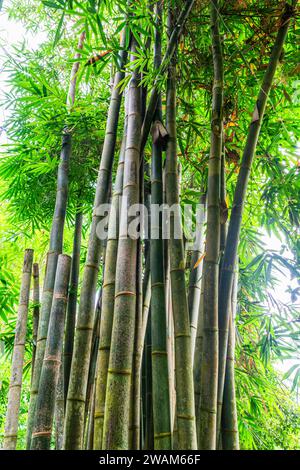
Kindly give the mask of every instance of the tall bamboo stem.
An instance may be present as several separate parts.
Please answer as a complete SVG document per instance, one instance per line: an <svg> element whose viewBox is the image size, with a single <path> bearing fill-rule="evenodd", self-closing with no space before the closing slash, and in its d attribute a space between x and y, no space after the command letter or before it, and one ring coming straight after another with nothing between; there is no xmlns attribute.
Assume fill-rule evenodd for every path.
<svg viewBox="0 0 300 470"><path fill-rule="evenodd" d="M185 0L181 11L174 26L171 35L170 33L167 49L161 62L160 71L160 75L165 73L173 56L176 51L178 42L179 39L186 21L194 4L194 0ZM155 82L151 93L145 116L143 122L142 130L141 149L141 153L144 148L149 134L156 108L159 95L159 90L157 86L157 82Z"/></svg>
<svg viewBox="0 0 300 470"><path fill-rule="evenodd" d="M30 403L29 407L26 439L27 443L27 449L29 449L31 444L31 437L35 411L36 402L46 343L55 279L58 257L62 251L63 245L63 237L68 195L68 186L69 166L71 155L71 135L68 129L65 127L62 138L62 146L57 177L57 185L55 206L50 237L49 251L47 261L45 277L42 297L40 317L38 331L35 365L31 389ZM80 51L83 47L85 36L84 32L80 35L77 47L78 51L75 55L75 61L72 66L69 90L67 98L67 106L70 111L74 104L77 76L79 65Z"/></svg>
<svg viewBox="0 0 300 470"><path fill-rule="evenodd" d="M33 263L33 274L32 272L33 279L33 343L32 356L31 377L32 380L33 375L35 359L36 351L37 336L39 319L40 305L40 298L39 275L39 267L38 263Z"/></svg>
<svg viewBox="0 0 300 470"><path fill-rule="evenodd" d="M24 255L21 285L14 342L10 381L7 405L7 409L4 440L4 450L15 450L17 442L18 423L20 404L22 383L23 367L25 347L29 301L31 276L33 257L33 250L27 248Z"/></svg>
<svg viewBox="0 0 300 470"><path fill-rule="evenodd" d="M234 360L235 348L235 321L237 306L238 278L238 272L235 272L233 286L231 304L231 313L229 322L229 333L226 363L224 390L224 403L222 409L222 422L221 426L222 446L222 450L239 450L239 440L238 425L235 390L235 364Z"/></svg>
<svg viewBox="0 0 300 470"><path fill-rule="evenodd" d="M293 7L286 3L285 11L282 16L276 39L258 96L250 125L241 163L241 165L235 190L233 203L224 255L220 280L219 301L219 365L218 388L218 420L220 420L223 400L223 395L226 363L231 297L235 262L237 255L243 210L248 182L252 164L256 149L265 110L268 97L286 37L291 18L294 13Z"/></svg>
<svg viewBox="0 0 300 470"><path fill-rule="evenodd" d="M74 335L76 318L79 274L80 262L81 239L82 231L82 222L83 216L81 212L76 212L73 244L72 261L71 267L70 282L66 320L63 357L64 395L65 403L67 398L69 380L71 365L73 350Z"/></svg>
<svg viewBox="0 0 300 470"><path fill-rule="evenodd" d="M172 441L170 415L170 406L169 387L168 368L166 315L164 261L164 242L162 238L162 214L159 213L158 227L154 227L152 222L151 230L156 228L158 237L151 238L150 245L151 289L151 308L152 352L152 386L153 408L154 438L154 449L172 449ZM159 143L152 142L151 189L151 204L160 206L163 202L162 159L162 150ZM154 50L154 65L155 69L159 69L161 62L161 40L162 18L162 2L159 0L156 4L156 26ZM162 121L161 98L159 95L155 117L157 120Z"/></svg>
<svg viewBox="0 0 300 470"><path fill-rule="evenodd" d="M125 116L124 132L120 154L115 184L112 199L112 207L108 225L108 234L106 252L106 267L104 275L102 295L102 313L97 364L97 377L95 393L94 435L93 445L95 450L102 450L103 427L107 378L111 341L111 335L112 331L115 289L116 265L118 245L119 227L119 220L120 206L123 187L124 157L126 145L127 123L127 116ZM125 105L125 115L126 113L126 103Z"/></svg>
<svg viewBox="0 0 300 470"><path fill-rule="evenodd" d="M196 239L195 243L196 245L191 258L191 268L189 280L189 291L188 300L190 320L191 338L192 366L194 361L196 339L201 292L201 286L203 266L203 262L202 258L204 255L204 233L206 218L206 211L205 207L206 203L206 195L203 195L200 200L201 206L198 223Z"/></svg>
<svg viewBox="0 0 300 470"><path fill-rule="evenodd" d="M203 321L203 354L201 376L200 403L200 414L199 445L200 449L208 449L212 450L216 448L216 424L217 402L218 368L218 292L220 229L220 180L223 126L223 62L221 41L219 29L219 0L212 0L210 9L212 49L214 73L213 96L211 126L211 145L208 174L207 219L206 255L204 260L203 275L204 288Z"/></svg>
<svg viewBox="0 0 300 470"><path fill-rule="evenodd" d="M128 209L139 201L139 171L141 127L141 95L139 87L139 73L133 70L129 87L128 98L128 127L126 144L123 189L123 197L120 230L116 271L116 283L114 309L114 316L108 374L104 421L103 442L103 449L128 449L128 441L129 412L130 402L130 385L131 381L134 338L133 332L135 323L136 307L136 273L137 251L137 240L127 235L127 228L134 217L128 215ZM136 40L132 38L131 61L135 60ZM128 226L126 222L128 217Z"/></svg>
<svg viewBox="0 0 300 470"><path fill-rule="evenodd" d="M127 53L124 47L120 53L120 69L115 73L114 86L111 96L106 128L94 203L92 223L84 272L78 314L71 369L65 419L64 444L65 449L82 449L83 445L84 422L86 391L89 367L96 289L101 253L101 241L97 235L97 226L101 219L97 210L103 203L107 202L114 154L121 101L122 96L118 86L124 75L123 68L126 62ZM124 46L126 34L122 40L122 46Z"/></svg>
<svg viewBox="0 0 300 470"><path fill-rule="evenodd" d="M169 136L166 155L166 191L167 203L169 207L174 205L176 213L171 214L170 221L170 271L172 298L172 306L174 321L176 377L176 418L178 425L178 440L180 449L197 449L196 437L194 395L192 371L190 366L191 360L191 343L187 297L185 282L185 276L184 253L182 233L178 186L177 161L176 134L176 73L174 61L171 61L168 71L167 90L167 116L166 123ZM174 234L175 217L181 231L181 238L175 238Z"/></svg>
<svg viewBox="0 0 300 470"><path fill-rule="evenodd" d="M57 270L54 288L52 305L49 326L49 333L47 339L38 395L36 405L36 410L32 436L31 450L45 450L50 449L50 445L52 430L58 380L62 359L62 352L65 314L66 309L71 261L71 257L61 254L58 259Z"/></svg>
<svg viewBox="0 0 300 470"><path fill-rule="evenodd" d="M62 362L59 368L57 385L56 389L55 408L55 450L62 450L63 444L63 435L64 413L64 382L63 366Z"/></svg>

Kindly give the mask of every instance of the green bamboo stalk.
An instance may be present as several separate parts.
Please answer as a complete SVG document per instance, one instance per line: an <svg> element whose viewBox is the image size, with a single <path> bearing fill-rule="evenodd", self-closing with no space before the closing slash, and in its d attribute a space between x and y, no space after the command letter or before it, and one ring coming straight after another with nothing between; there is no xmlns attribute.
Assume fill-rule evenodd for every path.
<svg viewBox="0 0 300 470"><path fill-rule="evenodd" d="M145 431L144 448L147 450L154 450L154 435L153 422L152 389L152 361L151 352L152 348L151 333L151 322L148 320L146 331L145 343L144 356L144 363L146 380L145 387L145 417L146 415L145 424ZM151 318L151 308L150 306L149 315L150 320Z"/></svg>
<svg viewBox="0 0 300 470"><path fill-rule="evenodd" d="M64 449L82 449L83 445L84 423L86 391L89 367L96 289L101 253L101 241L97 235L97 226L101 219L97 212L97 208L107 201L108 197L117 133L119 114L122 96L118 86L124 77L123 69L127 58L127 53L124 47L120 53L120 69L115 73L114 88L112 92L101 159L95 196L92 223L84 272L77 321L67 401L65 422ZM122 46L124 46L126 34L122 40Z"/></svg>
<svg viewBox="0 0 300 470"><path fill-rule="evenodd" d="M199 448L211 450L216 449L216 424L217 402L218 370L218 296L220 237L220 182L223 124L223 62L221 41L219 29L219 0L211 0L210 12L212 49L214 73L213 96L211 126L211 144L208 173L207 219L206 255L204 260L203 273L204 290L203 317L203 355L201 372Z"/></svg>
<svg viewBox="0 0 300 470"><path fill-rule="evenodd" d="M14 342L10 381L7 404L7 409L5 427L4 442L3 446L5 450L15 450L17 442L18 423L20 404L22 383L23 367L25 347L27 324L31 276L33 257L33 250L29 249L26 249L24 255L20 293Z"/></svg>
<svg viewBox="0 0 300 470"><path fill-rule="evenodd" d="M81 240L82 230L82 222L83 216L81 212L76 212L73 244L72 263L71 268L70 283L66 319L63 359L64 391L64 399L66 403L69 381L73 349L74 335L76 318L79 275L80 261Z"/></svg>
<svg viewBox="0 0 300 470"><path fill-rule="evenodd" d="M93 446L96 451L102 449L103 427L108 367L109 361L113 318L115 287L116 265L118 245L119 225L119 218L120 206L123 187L124 159L126 145L127 125L127 116L125 116L124 133L120 152L115 184L112 199L112 204L111 215L109 219L106 253L106 267L104 275L103 286L102 314L98 354L97 365L97 378L95 394L94 434ZM125 115L126 113L126 105L125 103Z"/></svg>
<svg viewBox="0 0 300 470"><path fill-rule="evenodd" d="M141 406L141 397L140 393L141 385L141 365L140 360L141 356L140 352L142 339L143 317L142 269L142 250L141 241L140 237L137 241L137 259L136 276L137 296L136 309L135 332L135 337L133 355L132 384L132 401L131 405L132 409L132 420L130 424L129 432L131 435L131 447L134 451L140 449L140 428L141 418L140 414ZM140 171L139 181L143 177L143 172ZM144 168L143 165L140 170Z"/></svg>
<svg viewBox="0 0 300 470"><path fill-rule="evenodd" d="M176 418L178 425L178 436L179 448L187 450L197 448L196 435L194 398L193 381L191 365L191 343L187 297L185 282L184 257L183 239L182 234L180 239L174 237L174 217L177 217L177 224L181 223L178 187L177 160L176 135L176 70L174 61L171 61L168 71L167 90L167 117L166 124L169 138L166 155L166 191L167 203L169 207L175 205L178 211L170 216L170 272L172 296L172 306L174 321L175 345L176 380Z"/></svg>
<svg viewBox="0 0 300 470"><path fill-rule="evenodd" d="M64 383L63 366L62 362L59 368L58 379L56 390L55 407L55 450L62 450L63 442L63 434L64 412Z"/></svg>
<svg viewBox="0 0 300 470"><path fill-rule="evenodd" d="M35 366L32 381L30 402L28 414L26 443L29 450L31 443L31 437L34 420L36 402L46 343L55 279L58 257L61 252L62 254L64 226L66 213L68 194L68 184L69 166L71 155L71 135L68 129L65 127L62 138L62 146L60 158L60 163L58 168L56 197L55 206L50 237L50 240L42 298L36 350ZM79 65L80 51L83 47L85 36L84 32L80 35L77 47L78 51L75 55L75 61L72 66L69 90L67 98L67 106L70 111L74 104L77 76Z"/></svg>
<svg viewBox="0 0 300 470"><path fill-rule="evenodd" d="M62 359L62 352L65 314L67 302L67 297L71 262L71 258L67 255L61 254L58 259L56 276L54 288L52 305L49 324L49 330L46 345L37 400L35 417L32 436L31 450L45 450L50 449L50 443L51 439L56 397L57 386Z"/></svg>
<svg viewBox="0 0 300 470"><path fill-rule="evenodd" d="M201 285L201 289L199 309L197 328L197 332L195 348L194 361L193 369L194 385L196 416L197 438L199 443L200 416L200 405L201 383L201 375L203 355L203 317L204 295L204 283L202 279Z"/></svg>
<svg viewBox="0 0 300 470"><path fill-rule="evenodd" d="M86 396L85 409L85 423L86 435L88 432L88 418L92 418L94 421L94 412L92 417L87 416L91 410L91 401L93 397L95 383L95 379L97 375L97 366L98 354L100 335L100 327L102 320L102 303L103 285L100 290L99 297L97 303L94 321L92 340L90 361L88 377ZM105 261L103 261L103 273L105 273ZM104 244L103 251L106 252L105 242ZM105 253L103 257L105 260ZM94 426L91 427L94 428Z"/></svg>
<svg viewBox="0 0 300 470"><path fill-rule="evenodd" d="M146 414L147 402L146 389L147 387L146 382L148 378L146 375L145 359L146 353L147 335L147 331L150 321L148 324L150 306L151 296L151 279L150 270L149 251L146 259L144 276L143 285L143 304L142 319L141 332L137 349L137 354L136 352L137 360L136 369L139 371L142 377L141 390L142 395L140 405L141 403L141 420L142 424L141 439L141 443L140 447L143 449L145 448L146 420Z"/></svg>
<svg viewBox="0 0 300 470"><path fill-rule="evenodd" d="M203 260L201 261L204 254L204 235L206 212L205 208L206 200L206 195L203 195L200 199L200 203L203 208L203 213L201 209L199 224L197 231L196 245L191 258L191 268L189 280L189 289L188 300L190 320L191 338L192 364L193 365L195 353L195 348L197 332L198 318L201 293L201 285L203 266Z"/></svg>
<svg viewBox="0 0 300 470"><path fill-rule="evenodd" d="M34 368L35 359L36 351L37 336L39 319L40 305L40 298L39 275L39 267L38 263L33 263L33 271L32 275L33 279L33 340L32 357L31 376L31 380L32 380Z"/></svg>
<svg viewBox="0 0 300 470"><path fill-rule="evenodd" d="M99 291L98 298L96 304L95 316L94 321L92 340L91 353L87 386L85 406L85 422L84 427L85 431L84 440L84 449L88 445L88 441L93 442L93 436L89 436L89 432L94 432L94 424L89 421L94 421L94 404L92 405L91 400L95 401L95 388L97 372L97 364L99 344L102 307L102 303L103 281L102 285ZM105 269L105 262L106 244L103 240L103 267L102 271L104 277ZM93 413L91 417L91 405L93 408Z"/></svg>
<svg viewBox="0 0 300 470"><path fill-rule="evenodd" d="M295 2L293 2L293 6L286 4L281 20L277 35L258 96L250 125L244 150L237 182L235 190L233 203L224 255L220 280L219 301L219 365L218 388L218 420L220 420L223 400L223 396L228 338L228 329L230 314L230 308L232 287L234 274L234 266L237 255L243 210L249 177L253 160L255 153L266 106L268 97L279 61L287 34L291 18L293 18Z"/></svg>
<svg viewBox="0 0 300 470"><path fill-rule="evenodd" d="M114 318L111 343L111 348L108 373L105 409L103 439L103 449L128 449L128 436L130 397L130 388L132 369L134 338L133 332L135 323L136 307L136 273L137 251L137 240L128 236L126 220L128 216L128 225L133 218L127 214L128 208L139 201L139 172L141 125L141 96L139 86L139 75L136 70L132 72L128 95L128 126L125 156L123 191L124 200L122 206L121 220L116 271L116 283L114 309ZM135 60L136 40L132 38L131 61ZM121 231L123 226L125 230Z"/></svg>
<svg viewBox="0 0 300 470"><path fill-rule="evenodd" d="M168 372L167 337L166 317L164 259L164 243L162 237L162 216L161 212L157 228L159 238L151 239L150 244L151 288L151 304L152 368L152 387L154 436L154 449L159 450L172 449L172 441L170 415L169 381ZM151 184L151 204L163 205L162 157L162 150L160 145L153 140L152 147ZM154 50L154 68L159 69L161 62L161 41L162 19L162 2L159 0L156 4L155 12L156 20L156 26ZM159 95L155 117L155 123L162 120L161 98Z"/></svg>
<svg viewBox="0 0 300 470"><path fill-rule="evenodd" d="M87 429L86 444L85 446L86 450L92 450L94 445L93 443L94 437L94 424L95 404L95 394L96 380L96 376L95 379L91 392L90 408L89 412Z"/></svg>
<svg viewBox="0 0 300 470"><path fill-rule="evenodd" d="M239 441L238 424L236 403L235 386L234 353L235 355L235 321L237 306L238 278L238 272L235 272L233 286L231 302L231 313L229 323L229 333L227 353L224 389L224 403L222 409L222 422L221 426L222 446L222 450L239 450Z"/></svg>

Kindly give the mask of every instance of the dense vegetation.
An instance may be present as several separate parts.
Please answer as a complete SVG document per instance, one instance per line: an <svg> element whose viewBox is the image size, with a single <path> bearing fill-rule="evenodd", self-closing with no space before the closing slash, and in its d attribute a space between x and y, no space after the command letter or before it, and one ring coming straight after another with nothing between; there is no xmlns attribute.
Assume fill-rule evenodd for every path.
<svg viewBox="0 0 300 470"><path fill-rule="evenodd" d="M299 12L296 0L168 0L110 1L84 0L13 0L4 2L2 13L21 26L38 42L3 45L3 72L6 82L0 101L5 113L0 161L1 234L0 269L0 437L5 449L298 449L300 444L300 410L298 399L300 372L299 340L300 250L299 105ZM124 219L136 223L129 206L137 204L179 204L169 221L170 239L163 240L163 218L149 217L148 226L157 230L158 237L124 237ZM192 210L192 229L196 229L196 241L191 241L191 228L182 215L187 204ZM99 224L105 225L109 236L104 241L99 238ZM110 202L110 214L99 213L100 206ZM200 219L196 213L200 203L202 209ZM177 223L179 238L173 235Z"/></svg>

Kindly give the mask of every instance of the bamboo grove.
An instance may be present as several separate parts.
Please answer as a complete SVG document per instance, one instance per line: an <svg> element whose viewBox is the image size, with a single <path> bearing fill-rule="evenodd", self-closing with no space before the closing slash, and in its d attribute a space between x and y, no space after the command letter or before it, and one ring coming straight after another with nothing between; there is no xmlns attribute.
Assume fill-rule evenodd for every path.
<svg viewBox="0 0 300 470"><path fill-rule="evenodd" d="M266 1L224 2L220 0L152 0L148 2L117 2L113 7L105 2L73 2L69 1L40 2L40 8L54 12L55 23L60 18L52 48L59 48L66 17L75 22L77 7L81 15L72 30L73 58L69 63L63 119L52 123L56 137L55 152L61 151L56 176L45 183L54 195L46 261L36 259L34 243L25 250L12 358L3 447L9 450L16 450L26 340L32 335L30 394L26 427L26 450L126 450L130 449L181 450L236 450L240 449L239 422L235 372L242 367L235 360L240 291L244 273L239 260L246 211L261 138L267 139L270 99L285 58L284 52L289 36L297 25L297 0L273 3ZM246 124L239 133L236 110L228 109L237 97L229 97L234 59L232 30L242 17L256 13L262 25L255 40L264 52L263 64L257 76L241 51L241 63L247 73L255 76L257 96L246 92L242 112ZM184 92L184 53L189 46L196 53L204 34L208 52L193 68L200 67L204 83L189 84L208 92L209 100L201 98L210 132L206 132L207 158L189 161L188 143L183 149L182 130L188 113L193 113L193 90L189 100ZM105 74L107 97L104 101L105 130L100 140L95 132L99 119L95 111L93 122L81 131L82 88L88 87L89 74L100 65L99 76ZM200 218L193 214L196 237L191 251L182 213L186 182L181 173L184 158L195 174L191 187L196 182ZM104 52L87 61L94 17L99 28ZM100 10L110 14L115 7L119 24L114 32L102 28ZM272 18L272 29L268 35L268 47L264 47L263 17L269 13ZM161 211L156 218L150 208L163 205L174 209L166 223ZM66 249L64 240L71 210L72 246ZM78 175L71 167L81 151L82 164ZM241 159L234 162L237 151L230 146L236 135ZM132 208L138 205L147 209L147 214L133 215ZM31 291L33 306L30 327L26 333ZM191 129L200 141L203 136L196 123ZM94 144L96 150L89 164L90 152L82 148L90 149ZM128 226L135 226L136 235L128 236ZM102 227L107 235L104 240L99 234ZM107 47L105 34L113 38ZM89 174L98 175L88 184ZM229 134L231 126L237 133ZM82 79L87 73L87 85Z"/></svg>

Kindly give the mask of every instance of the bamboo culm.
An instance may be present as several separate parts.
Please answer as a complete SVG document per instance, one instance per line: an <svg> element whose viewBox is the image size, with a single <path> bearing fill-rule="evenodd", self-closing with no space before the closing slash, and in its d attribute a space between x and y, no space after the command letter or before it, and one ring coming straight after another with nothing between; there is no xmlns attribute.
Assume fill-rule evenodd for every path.
<svg viewBox="0 0 300 470"><path fill-rule="evenodd" d="M204 248L204 232L206 220L206 195L201 197L200 202L201 207L197 224L197 234L194 248L191 259L191 267L189 281L189 289L188 300L190 320L191 340L192 366L194 362L195 350L199 310L201 293L201 286L203 266Z"/></svg>
<svg viewBox="0 0 300 470"><path fill-rule="evenodd" d="M22 384L23 367L25 347L27 324L31 277L33 258L33 250L27 248L24 255L21 285L14 342L10 382L9 387L5 428L3 449L8 450L16 450L18 426L20 404Z"/></svg>
<svg viewBox="0 0 300 470"><path fill-rule="evenodd" d="M166 450L172 448L172 438L171 431L169 385L168 368L166 314L165 292L164 255L164 242L162 238L162 214L159 213L158 227L154 227L154 220L151 221L151 230L157 230L158 237L151 238L150 245L151 289L151 315L152 359L152 389L153 411L154 439L154 448L157 450ZM162 156L162 150L159 143L152 142L151 183L151 204L156 204L160 206L163 202ZM159 69L161 62L161 39L162 17L162 2L159 0L156 5L155 13L156 19L156 26L154 50L154 65L155 69ZM161 98L159 95L154 119L162 121Z"/></svg>
<svg viewBox="0 0 300 470"><path fill-rule="evenodd" d="M127 235L127 216L129 225L132 218L128 213L129 207L139 202L139 172L141 125L141 95L139 85L139 74L133 70L128 92L128 126L126 143L123 188L123 197L121 213L120 231L116 269L116 282L114 308L114 315L107 385L105 408L103 439L103 449L128 449L128 437L130 398L130 385L131 381L134 338L133 332L135 327L136 303L136 274L137 252L137 240ZM132 37L131 61L135 60L136 40Z"/></svg>
<svg viewBox="0 0 300 470"><path fill-rule="evenodd" d="M29 410L28 415L26 443L29 450L31 443L31 437L34 420L35 409L40 377L43 361L46 343L55 279L58 257L63 248L63 237L68 195L68 185L69 167L71 155L71 134L66 127L63 132L62 141L62 146L60 158L60 163L58 168L56 198L50 237L49 251L47 261L45 277L43 289L36 350L35 366L32 381ZM79 65L80 51L83 47L85 37L85 33L81 33L77 47L78 51L75 55L76 62L74 62L71 71L69 92L67 96L67 106L69 110L74 105L77 74Z"/></svg>
<svg viewBox="0 0 300 470"><path fill-rule="evenodd" d="M55 450L62 450L63 444L63 434L64 412L65 403L64 400L64 384L63 365L63 361L59 368L58 378L56 390L55 407Z"/></svg>
<svg viewBox="0 0 300 470"><path fill-rule="evenodd" d="M169 38L167 49L161 62L160 70L160 74L163 75L166 71L170 62L176 51L179 39L186 21L194 4L194 0L185 0L184 4L180 13L178 17L177 21ZM156 82L154 84L149 100L145 116L143 122L142 129L141 148L141 152L143 152L151 127L153 119L156 109L159 95L159 91Z"/></svg>
<svg viewBox="0 0 300 470"><path fill-rule="evenodd" d="M68 303L66 317L65 336L64 341L63 364L64 374L63 372L64 380L64 399L66 403L67 396L70 372L73 350L74 335L76 318L78 286L79 277L80 255L82 228L82 222L83 216L81 212L76 212L73 244L72 261L71 267L70 284L68 298Z"/></svg>
<svg viewBox="0 0 300 470"><path fill-rule="evenodd" d="M122 95L118 86L124 75L123 69L127 58L127 53L123 47L120 53L120 69L115 73L114 86L111 96L105 135L94 202L92 224L89 239L87 256L84 271L76 326L76 330L73 353L66 410L64 437L64 449L82 449L83 445L84 422L86 391L88 376L92 335L96 288L101 254L101 242L97 234L97 226L101 219L97 211L100 206L108 201L108 197L117 133L117 129ZM122 39L122 47L125 43L125 39Z"/></svg>
<svg viewBox="0 0 300 470"><path fill-rule="evenodd" d="M287 34L289 26L294 10L290 5L286 4L286 6L272 51L268 66L265 73L260 91L256 103L249 129L238 176L228 230L227 241L225 248L220 279L219 302L219 364L218 387L218 420L221 419L226 362L231 296L234 273L234 266L237 254L245 197L252 164L256 149L268 97Z"/></svg>
<svg viewBox="0 0 300 470"><path fill-rule="evenodd" d="M219 0L212 0L210 8L212 51L214 73L211 127L211 144L208 173L207 214L206 254L204 259L203 274L204 289L203 308L203 352L201 376L200 396L199 449L215 450L216 446L216 425L217 403L218 371L218 294L220 230L220 182L223 124L223 61L221 41L219 29Z"/></svg>
<svg viewBox="0 0 300 470"><path fill-rule="evenodd" d="M50 317L49 328L49 333L47 339L42 369L39 390L36 405L36 410L32 436L31 447L32 450L46 450L50 448L56 397L57 387L62 360L62 352L65 314L67 302L67 298L71 261L69 256L61 254L58 259L57 270L53 295L53 299Z"/></svg>
<svg viewBox="0 0 300 470"><path fill-rule="evenodd" d="M95 393L94 434L93 446L96 451L102 449L103 428L107 377L110 351L114 304L115 287L116 265L118 245L120 200L122 195L123 187L124 157L126 145L127 123L127 116L125 116L124 133L120 153L115 185L112 198L112 203L111 214L108 225L108 232L106 252L106 267L104 275L102 297L102 313L97 364L97 377ZM125 102L127 101L125 96Z"/></svg>
<svg viewBox="0 0 300 470"><path fill-rule="evenodd" d="M34 367L36 351L36 347L38 328L39 319L40 305L40 297L39 274L39 267L38 263L33 263L32 273L33 281L33 298L32 296L33 302L33 335L32 340L33 338L32 360L31 373L31 379L33 376Z"/></svg>
<svg viewBox="0 0 300 470"><path fill-rule="evenodd" d="M169 64L167 84L167 108L166 125L169 137L166 154L166 197L169 208L174 205L177 209L176 214L171 214L170 221L170 238L169 242L170 256L170 272L173 315L174 319L176 378L176 419L178 426L178 441L179 449L197 449L195 418L194 393L192 370L190 366L191 358L191 340L186 288L185 281L185 272L184 253L182 233L180 238L174 238L174 216L181 230L181 217L179 213L179 199L177 165L176 130L176 73L174 61Z"/></svg>
<svg viewBox="0 0 300 470"><path fill-rule="evenodd" d="M238 281L238 273L236 270L234 277L231 302L231 311L229 327L229 333L226 363L224 390L224 404L222 408L222 422L221 426L222 448L224 450L239 450L239 438L236 399L235 388L235 328L235 322L237 307Z"/></svg>

